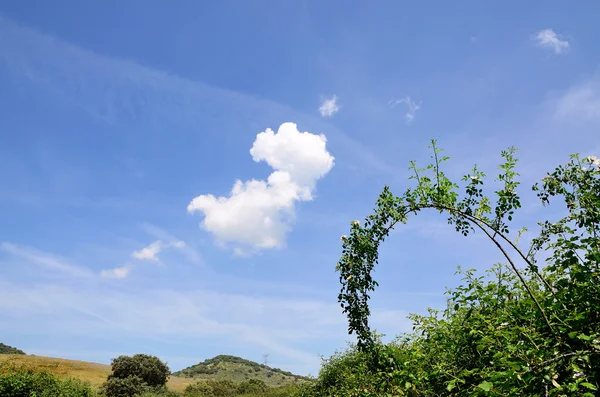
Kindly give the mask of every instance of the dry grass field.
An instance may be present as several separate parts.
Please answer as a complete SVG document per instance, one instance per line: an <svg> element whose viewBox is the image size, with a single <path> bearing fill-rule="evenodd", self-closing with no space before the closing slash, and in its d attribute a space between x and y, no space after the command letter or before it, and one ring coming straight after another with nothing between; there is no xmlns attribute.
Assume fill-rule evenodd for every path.
<svg viewBox="0 0 600 397"><path fill-rule="evenodd" d="M38 356L30 355L24 355L0 354L0 373L3 367L11 366L43 372L42 371L50 373L62 378L74 378L89 382L93 387L98 387L105 381L111 370L109 365L90 362ZM176 391L183 391L188 384L194 383L194 379L185 379L172 376L168 383L169 388Z"/></svg>

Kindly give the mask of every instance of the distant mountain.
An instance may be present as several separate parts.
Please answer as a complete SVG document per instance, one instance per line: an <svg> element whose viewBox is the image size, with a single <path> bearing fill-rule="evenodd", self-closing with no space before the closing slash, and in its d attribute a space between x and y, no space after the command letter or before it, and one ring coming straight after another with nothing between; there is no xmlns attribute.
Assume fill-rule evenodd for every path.
<svg viewBox="0 0 600 397"><path fill-rule="evenodd" d="M0 343L0 354L12 354L25 355L25 351L24 353L22 350Z"/></svg>
<svg viewBox="0 0 600 397"><path fill-rule="evenodd" d="M268 386L281 386L307 380L308 378L275 368L271 367L238 357L229 355L219 355L215 357L184 369L173 373L174 376L185 378L222 380L230 380L238 382L251 379L256 379L263 380Z"/></svg>

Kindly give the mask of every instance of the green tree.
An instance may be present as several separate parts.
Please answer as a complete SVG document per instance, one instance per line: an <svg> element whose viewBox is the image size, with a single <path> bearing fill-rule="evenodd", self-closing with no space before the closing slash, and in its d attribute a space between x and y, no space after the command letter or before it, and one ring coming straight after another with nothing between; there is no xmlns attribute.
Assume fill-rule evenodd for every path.
<svg viewBox="0 0 600 397"><path fill-rule="evenodd" d="M0 343L0 354L10 354L25 355L25 351L24 353L22 350Z"/></svg>
<svg viewBox="0 0 600 397"><path fill-rule="evenodd" d="M166 384L170 374L169 367L157 357L144 354L137 354L132 356L120 356L112 360L111 364L112 372L108 377L107 381L103 386L103 390L107 397L132 397L150 391L159 391L166 388Z"/></svg>
<svg viewBox="0 0 600 397"><path fill-rule="evenodd" d="M108 378L115 378L124 379L133 376L139 377L141 381L151 387L159 387L165 385L170 375L170 371L167 365L161 361L158 357L144 354L136 354L132 356L120 356L112 360L111 365L112 373Z"/></svg>

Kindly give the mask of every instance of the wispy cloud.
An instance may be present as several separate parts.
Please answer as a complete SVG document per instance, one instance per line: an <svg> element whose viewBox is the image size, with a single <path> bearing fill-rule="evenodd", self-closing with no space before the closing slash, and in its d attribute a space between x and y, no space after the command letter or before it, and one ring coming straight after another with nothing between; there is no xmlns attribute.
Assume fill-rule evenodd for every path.
<svg viewBox="0 0 600 397"><path fill-rule="evenodd" d="M405 117L407 124L411 123L415 117L416 113L420 110L421 106L421 102L417 103L413 100L412 100L410 96L406 96L405 98L399 99L393 99L387 104L393 108L400 104L406 104L407 108L407 113L406 111Z"/></svg>
<svg viewBox="0 0 600 397"><path fill-rule="evenodd" d="M290 231L295 215L294 206L297 201L312 201L316 182L327 174L334 165L334 157L326 150L326 136L299 131L295 123L283 123L276 133L270 129L258 134L250 152L255 162L264 161L274 169L267 180L236 181L229 197L216 197L211 194L198 196L191 201L187 208L190 213L201 212L204 216L202 227L214 235L220 243L234 243L238 249L236 253L247 252L247 248L256 249L280 248L284 245L286 234Z"/></svg>
<svg viewBox="0 0 600 397"><path fill-rule="evenodd" d="M30 247L15 244L8 242L0 242L0 251L8 254L13 257L22 259L29 263L51 270L55 274L63 274L73 277L84 278L99 277L110 279L123 279L129 276L134 268L133 263L102 270L98 273L86 267L70 263L67 259L62 258L54 254L43 251ZM159 240L152 243L148 246L138 251L133 252L132 257L139 260L146 260L159 262L158 253L168 248L186 249L187 247L183 241L176 240L166 243Z"/></svg>
<svg viewBox="0 0 600 397"><path fill-rule="evenodd" d="M341 109L340 105L337 104L338 97L334 94L333 97L329 99L324 99L321 104L319 108L319 113L320 113L322 117L331 117Z"/></svg>
<svg viewBox="0 0 600 397"><path fill-rule="evenodd" d="M324 123L321 119L272 101L209 85L143 66L133 62L100 55L38 31L22 27L8 19L0 17L0 65L15 76L26 82L25 87L34 85L38 95L49 94L75 105L93 117L118 129L127 131L128 140L135 140L135 134L142 134L146 137L168 130L185 132L203 129L208 131L238 131L252 124L267 125L274 119L281 118L309 122L313 130L327 131L328 138L340 148L339 156L346 156L361 166L362 171L395 175L396 168L388 164L365 145L331 125ZM219 127L215 129L215 118L218 118Z"/></svg>
<svg viewBox="0 0 600 397"><path fill-rule="evenodd" d="M132 253L132 257L139 260L143 260L158 261L158 256L157 258L158 253L162 250L162 241L156 241L138 251L135 251Z"/></svg>
<svg viewBox="0 0 600 397"><path fill-rule="evenodd" d="M596 73L593 77L587 79L573 86L566 91L556 100L555 115L558 119L568 119L580 121L600 121L600 73Z"/></svg>
<svg viewBox="0 0 600 397"><path fill-rule="evenodd" d="M129 274L132 268L131 264L130 264L122 266L113 268L114 269L109 269L103 270L100 272L100 276L106 278L122 279L127 277Z"/></svg>
<svg viewBox="0 0 600 397"><path fill-rule="evenodd" d="M533 39L538 46L543 48L550 49L556 54L560 54L568 51L570 47L570 43L565 39L560 36L555 32L551 29L544 29L534 34Z"/></svg>
<svg viewBox="0 0 600 397"><path fill-rule="evenodd" d="M174 247L181 251L190 261L197 264L202 263L202 258L199 252L193 247L173 235L165 230L155 225L151 224L145 221L142 225L143 230L150 235L159 240L166 242L167 245Z"/></svg>
<svg viewBox="0 0 600 397"><path fill-rule="evenodd" d="M153 242L147 246L139 250L132 253L132 258L139 260L146 260L150 261L159 262L158 254L166 249L171 248L185 249L186 245L183 241L176 240L169 242L165 242L158 240Z"/></svg>
<svg viewBox="0 0 600 397"><path fill-rule="evenodd" d="M71 276L76 277L89 277L93 276L93 273L87 269L71 264L64 260L56 256L36 249L7 242L2 242L0 245L0 250L9 254L15 257L19 257L39 266Z"/></svg>
<svg viewBox="0 0 600 397"><path fill-rule="evenodd" d="M43 333L85 334L91 337L118 335L122 338L131 337L162 340L169 338L182 343L186 341L218 337L227 341L255 347L270 353L278 361L294 362L315 371L319 368L318 352L298 348L306 342L329 340L341 341L346 338L346 319L335 302L307 299L292 299L280 296L251 296L202 290L180 291L164 289L153 289L140 291L112 290L108 293L101 285L89 286L18 285L0 281L0 315L4 318L15 318L11 325L14 330L26 330L41 316L52 315L52 321L48 321ZM373 324L381 331L390 335L411 330L405 312L373 308Z"/></svg>

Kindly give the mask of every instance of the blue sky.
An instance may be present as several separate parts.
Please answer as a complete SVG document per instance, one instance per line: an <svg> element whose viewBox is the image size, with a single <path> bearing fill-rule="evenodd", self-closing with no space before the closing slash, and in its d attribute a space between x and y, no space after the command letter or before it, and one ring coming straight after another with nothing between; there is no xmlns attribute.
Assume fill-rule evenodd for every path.
<svg viewBox="0 0 600 397"><path fill-rule="evenodd" d="M337 302L338 282L334 268L341 251L340 236L349 230L351 220L366 217L385 183L398 192L405 188L409 160L427 161L429 140L434 137L452 158L447 173L460 177L476 163L493 176L502 148L518 146L524 197L532 197L528 187L571 154L600 155L600 54L597 50L599 2L562 2L466 2L228 1L213 2L107 1L102 2L13 0L0 3L0 220L0 341L34 354L106 362L118 355L142 352L161 356L174 371L218 354L233 354L257 361L269 353L269 364L302 374L318 372L320 355L328 356L351 339ZM382 284L373 297L373 325L388 336L411 329L406 314L444 305L444 287L454 285L456 266L485 268L501 258L478 235L465 240L446 225L443 217L425 214L394 233L382 251L376 277ZM543 214L536 202L526 205L516 224L533 225Z"/></svg>

